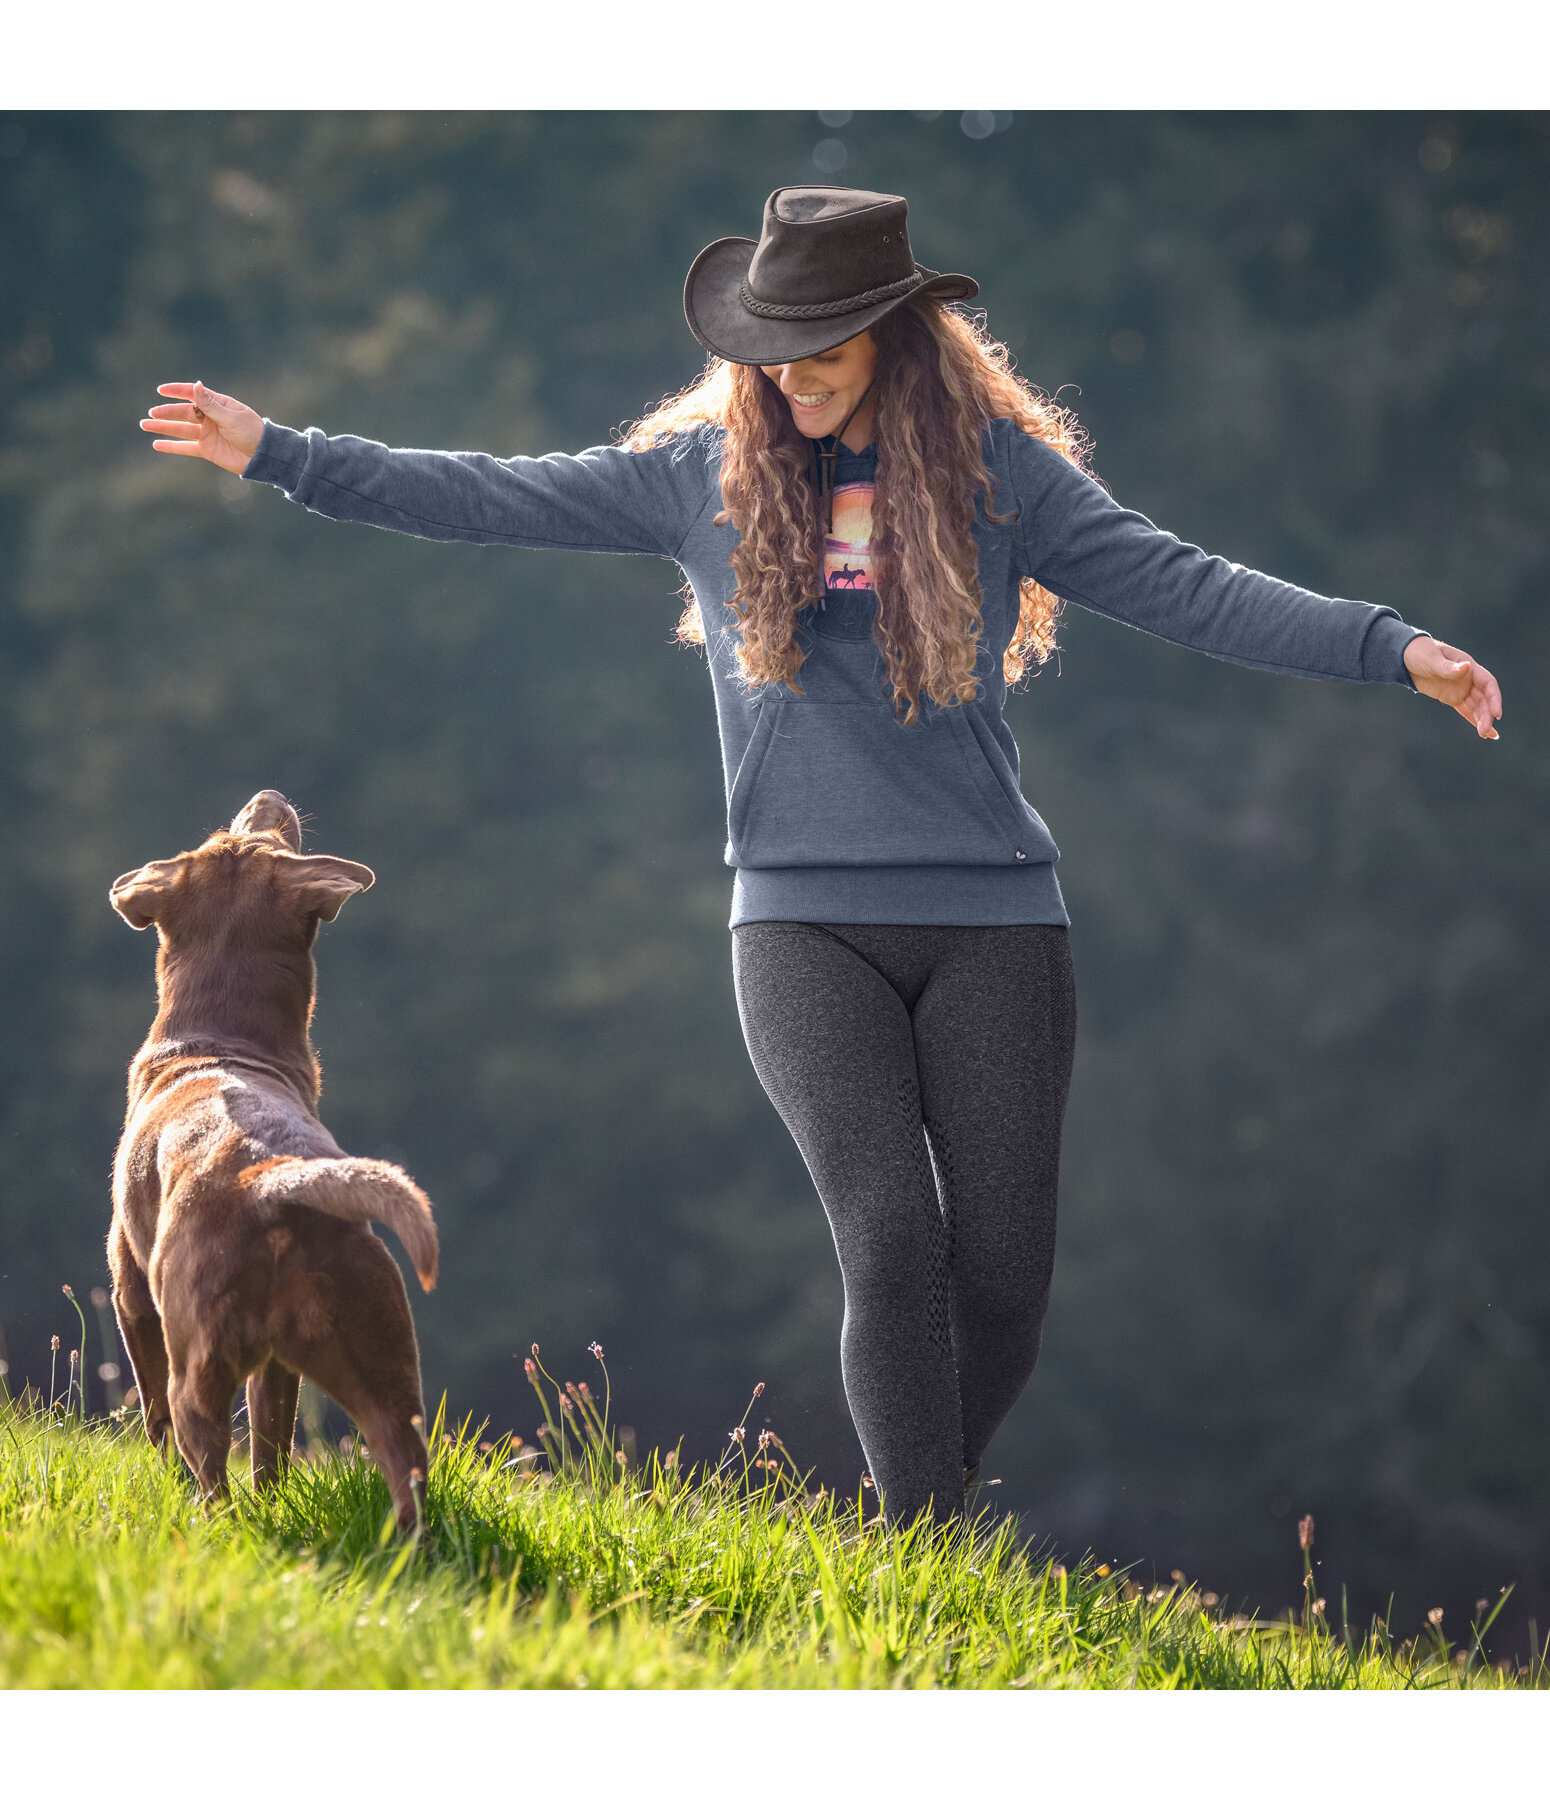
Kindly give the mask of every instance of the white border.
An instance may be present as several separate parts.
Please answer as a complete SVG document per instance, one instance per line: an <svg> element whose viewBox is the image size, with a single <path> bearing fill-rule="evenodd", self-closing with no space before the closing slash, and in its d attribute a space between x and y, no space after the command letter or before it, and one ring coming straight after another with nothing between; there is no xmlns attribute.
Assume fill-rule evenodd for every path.
<svg viewBox="0 0 1550 1800"><path fill-rule="evenodd" d="M1477 0L1466 9L1429 0L1300 0L1296 6L1251 7L1242 0L1110 0L1110 4L1007 5L962 11L965 29L956 42L943 38L941 6L879 9L728 7L678 0L598 8L504 0L440 0L432 7L383 3L303 9L174 0L110 6L11 8L0 75L0 108L105 110L370 109L811 109L849 104L853 109L1168 110L1191 109L1540 109L1550 103L1550 11L1518 0Z"/></svg>

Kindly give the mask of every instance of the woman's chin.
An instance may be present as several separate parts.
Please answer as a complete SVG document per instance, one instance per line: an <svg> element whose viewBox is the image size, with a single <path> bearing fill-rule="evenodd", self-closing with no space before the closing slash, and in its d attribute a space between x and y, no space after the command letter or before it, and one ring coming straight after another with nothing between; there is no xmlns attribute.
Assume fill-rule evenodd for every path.
<svg viewBox="0 0 1550 1800"><path fill-rule="evenodd" d="M830 434L842 415L837 415L833 406L829 405L812 412L799 412L795 407L791 408L793 419L799 431L811 438L818 438Z"/></svg>

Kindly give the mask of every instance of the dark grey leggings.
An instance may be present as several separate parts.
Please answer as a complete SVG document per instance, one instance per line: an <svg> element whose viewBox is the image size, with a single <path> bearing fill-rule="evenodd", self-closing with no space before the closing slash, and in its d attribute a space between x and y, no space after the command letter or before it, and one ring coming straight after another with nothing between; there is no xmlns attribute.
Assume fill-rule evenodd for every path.
<svg viewBox="0 0 1550 1800"><path fill-rule="evenodd" d="M1074 1047L1075 997L1067 928L1060 926L874 926L756 923L734 930L734 977L744 1034L757 1074L799 1147L825 1207L840 1262L846 1300L840 1355L847 1399L874 1482L890 1519L908 1520L929 1503L938 1521L963 1508L965 1467L975 1465L1032 1374L1040 1345L1054 1256L1059 1146Z"/></svg>

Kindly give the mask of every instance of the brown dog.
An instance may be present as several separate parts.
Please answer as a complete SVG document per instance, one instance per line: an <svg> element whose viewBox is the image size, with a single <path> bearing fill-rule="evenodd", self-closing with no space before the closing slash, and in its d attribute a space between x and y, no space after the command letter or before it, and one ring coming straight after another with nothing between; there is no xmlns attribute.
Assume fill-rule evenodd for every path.
<svg viewBox="0 0 1550 1800"><path fill-rule="evenodd" d="M318 927L375 878L365 866L328 856L303 856L298 815L280 793L266 789L197 850L123 875L111 887L111 904L134 929L157 926L159 1011L129 1073L128 1112L115 1166L114 1219L108 1242L114 1301L153 1444L163 1442L170 1421L178 1449L207 1497L225 1493L233 1396L246 1376L253 1481L260 1486L278 1478L290 1455L301 1375L315 1382L353 1417L387 1480L401 1527L414 1526L427 1462L417 1347L406 1292L397 1266L366 1221L387 1223L405 1244L424 1289L434 1286L439 1246L426 1197L401 1169L383 1161L346 1156L318 1118L319 1071L309 1038L316 975L311 950Z"/></svg>

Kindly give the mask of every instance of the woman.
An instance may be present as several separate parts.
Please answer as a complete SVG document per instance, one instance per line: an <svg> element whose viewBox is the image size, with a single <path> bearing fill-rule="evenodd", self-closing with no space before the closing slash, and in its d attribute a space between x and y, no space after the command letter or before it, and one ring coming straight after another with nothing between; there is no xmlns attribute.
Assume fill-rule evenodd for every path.
<svg viewBox="0 0 1550 1800"><path fill-rule="evenodd" d="M1201 553L1118 506L1081 471L1074 424L1011 373L1005 350L955 306L979 291L968 276L935 274L912 259L903 198L830 186L772 193L759 240L721 239L698 256L685 283L685 316L711 358L701 380L636 424L621 445L537 458L407 450L280 427L201 384L168 384L144 425L163 452L203 457L326 515L450 541L659 554L679 564L692 588L679 636L705 645L714 685L727 791L734 967L740 1017L755 1069L801 1150L827 1212L845 1281L842 1375L855 1424L887 1517L959 1511L990 1439L1027 1382L1038 1353L1053 1261L1057 1162L1076 1023L1067 924L1049 831L1020 792L1017 747L1001 715L1008 684L1050 654L1058 596L1230 661L1311 678L1398 682L1450 704L1488 738L1502 707L1490 673L1383 608L1318 596Z"/></svg>

